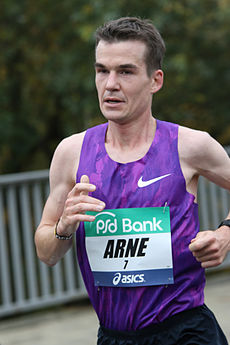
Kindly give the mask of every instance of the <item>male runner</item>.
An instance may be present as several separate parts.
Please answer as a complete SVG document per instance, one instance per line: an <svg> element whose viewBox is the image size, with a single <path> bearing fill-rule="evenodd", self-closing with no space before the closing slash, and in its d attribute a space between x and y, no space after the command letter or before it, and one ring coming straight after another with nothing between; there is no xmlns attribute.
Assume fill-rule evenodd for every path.
<svg viewBox="0 0 230 345"><path fill-rule="evenodd" d="M196 202L198 177L202 175L224 188L230 190L230 160L222 147L206 133L158 120L153 117L151 111L152 97L163 85L162 61L165 49L164 43L158 31L149 21L133 18L123 18L107 23L96 31L96 85L101 111L108 123L89 129L85 132L74 135L63 140L55 151L50 170L50 194L45 206L41 222L36 232L35 241L39 258L51 266L56 264L72 245L72 235L76 232L78 259L87 290L100 322L98 344L128 345L177 344L228 344L226 339L213 314L204 304L204 269L221 264L230 248L230 222L226 220L217 230L199 232L198 207Z"/></svg>

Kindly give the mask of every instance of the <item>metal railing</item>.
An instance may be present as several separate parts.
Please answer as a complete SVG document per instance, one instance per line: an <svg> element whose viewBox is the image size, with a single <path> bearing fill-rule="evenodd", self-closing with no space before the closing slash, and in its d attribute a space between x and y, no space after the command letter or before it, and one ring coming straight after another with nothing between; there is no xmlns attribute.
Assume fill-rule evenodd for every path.
<svg viewBox="0 0 230 345"><path fill-rule="evenodd" d="M84 286L78 267L75 250L70 250L62 260L55 266L51 268L38 260L36 254L34 244L34 231L39 223L41 216L43 207L49 191L48 176L48 171L39 171L37 172L25 173L0 176L0 316L5 316L9 314L17 313L64 302L79 298L87 295Z"/></svg>
<svg viewBox="0 0 230 345"><path fill-rule="evenodd" d="M67 302L87 296L77 262L75 246L73 247L57 265L53 267L48 267L37 259L34 243L34 230L40 222L43 207L49 191L48 174L48 170L25 173L13 174L0 176L0 317ZM230 197L228 192L201 178L199 184L199 196L198 194L201 229L215 229L221 220L225 218L228 212ZM224 263L220 267L230 266L230 256L228 256Z"/></svg>

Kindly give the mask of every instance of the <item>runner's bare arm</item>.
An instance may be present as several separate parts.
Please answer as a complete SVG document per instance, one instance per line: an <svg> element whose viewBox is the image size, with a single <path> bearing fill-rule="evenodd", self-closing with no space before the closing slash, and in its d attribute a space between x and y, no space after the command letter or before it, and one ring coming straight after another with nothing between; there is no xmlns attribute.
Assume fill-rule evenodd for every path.
<svg viewBox="0 0 230 345"><path fill-rule="evenodd" d="M218 185L230 191L230 159L222 146L206 133L198 131L194 131L186 129L182 129L182 136L189 135L188 146L184 145L184 149L181 149L185 164L185 170L188 174L189 182L192 187L193 185L192 180L197 178L197 176L201 175ZM195 239L193 239L189 247L196 259L201 263L204 268L217 266L223 262L230 248L230 230L228 226L224 226L214 231L205 231L199 232ZM230 213L225 218L230 218Z"/></svg>
<svg viewBox="0 0 230 345"><path fill-rule="evenodd" d="M57 229L57 233L61 236L68 236L74 233L78 228L80 221L92 221L95 217L84 214L87 211L102 211L105 205L99 200L89 196L88 193L93 191L97 188L94 185L90 184L87 176L83 176L80 183L75 184L76 173L78 165L84 132L70 137L62 141L57 148L54 154L50 169L50 194L44 208L42 218L35 234L35 241L38 257L47 264L52 266L58 262L64 255L72 245L72 240L60 240L55 237L54 232L56 223L60 219Z"/></svg>

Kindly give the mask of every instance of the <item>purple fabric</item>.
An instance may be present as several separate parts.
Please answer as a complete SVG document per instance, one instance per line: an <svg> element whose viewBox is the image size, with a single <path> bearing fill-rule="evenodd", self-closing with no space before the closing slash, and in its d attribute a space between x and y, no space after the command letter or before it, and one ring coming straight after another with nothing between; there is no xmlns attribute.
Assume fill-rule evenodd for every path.
<svg viewBox="0 0 230 345"><path fill-rule="evenodd" d="M77 176L78 183L82 174L89 175L90 182L96 185L97 189L92 195L105 202L107 209L142 207L162 207L167 203L170 208L174 277L174 284L166 286L154 286L125 288L111 287L95 287L85 248L84 224L81 223L76 235L78 260L86 287L93 306L98 316L100 323L106 328L126 331L139 329L164 320L168 317L177 313L204 304L203 292L205 283L204 271L188 249L189 244L199 231L198 206L194 201L194 196L186 192L186 186L179 162L178 151L178 125L172 124L158 120L155 136L152 144L146 155L138 161L125 164L118 163L110 159L105 149L104 142L107 128L107 124L100 125L87 130L83 144ZM144 188L139 188L137 184L139 179L143 174L143 181L167 174L171 175Z"/></svg>

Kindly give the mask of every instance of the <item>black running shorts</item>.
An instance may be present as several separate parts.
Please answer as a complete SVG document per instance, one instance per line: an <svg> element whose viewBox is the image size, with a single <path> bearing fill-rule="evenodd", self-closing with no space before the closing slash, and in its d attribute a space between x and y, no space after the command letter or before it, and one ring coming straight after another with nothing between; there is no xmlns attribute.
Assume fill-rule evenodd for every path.
<svg viewBox="0 0 230 345"><path fill-rule="evenodd" d="M102 325L98 332L98 340L97 345L228 345L227 340L216 319L213 313L208 309L206 305L204 305L177 314L158 324L139 330L131 332L122 332L105 329Z"/></svg>

